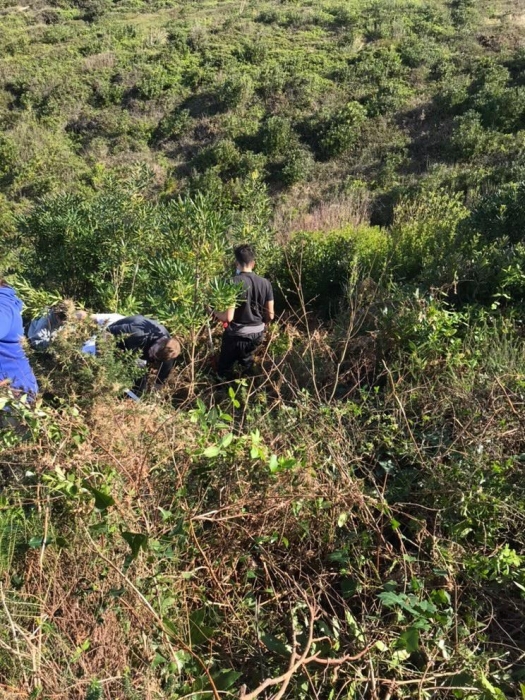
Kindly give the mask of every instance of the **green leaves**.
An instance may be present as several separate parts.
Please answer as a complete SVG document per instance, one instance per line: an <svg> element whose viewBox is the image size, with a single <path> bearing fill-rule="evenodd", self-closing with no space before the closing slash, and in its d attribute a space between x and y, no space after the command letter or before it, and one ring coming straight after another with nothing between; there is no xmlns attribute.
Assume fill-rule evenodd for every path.
<svg viewBox="0 0 525 700"><path fill-rule="evenodd" d="M411 653L417 651L419 644L419 630L414 627L409 627L408 629L401 633L397 643L398 647L405 649L407 652Z"/></svg>
<svg viewBox="0 0 525 700"><path fill-rule="evenodd" d="M288 658L291 652L291 648L289 644L283 642L276 637L269 633L265 633L260 636L261 642L265 645L267 649L273 653L278 655L284 658Z"/></svg>
<svg viewBox="0 0 525 700"><path fill-rule="evenodd" d="M189 625L190 641L192 646L197 646L210 640L213 636L215 632L215 628L206 623L208 616L209 618L207 609L203 607L192 612L189 617Z"/></svg>
<svg viewBox="0 0 525 700"><path fill-rule="evenodd" d="M98 489L92 486L86 481L84 481L83 485L93 496L95 500L95 509L101 512L103 512L115 504L114 498L108 493L106 489Z"/></svg>
<svg viewBox="0 0 525 700"><path fill-rule="evenodd" d="M234 438L233 433L228 433L222 437L218 445L213 445L206 448L203 452L203 456L209 459L215 458L224 453L224 452L231 444Z"/></svg>
<svg viewBox="0 0 525 700"><path fill-rule="evenodd" d="M214 458L220 455L221 451L220 447L218 445L214 445L207 448L203 451L203 455L209 459Z"/></svg>
<svg viewBox="0 0 525 700"><path fill-rule="evenodd" d="M124 540L127 542L131 549L131 560L134 560L138 555L141 549L146 551L148 543L148 536L142 533L134 533L127 531L122 531L121 534Z"/></svg>
<svg viewBox="0 0 525 700"><path fill-rule="evenodd" d="M393 591L384 591L378 595L384 606L395 609L398 608L406 615L411 616L415 619L417 627L424 629L429 629L428 621L437 611L437 607L429 601L419 599L413 594L400 594Z"/></svg>
<svg viewBox="0 0 525 700"><path fill-rule="evenodd" d="M279 457L272 453L268 465L269 470L272 475L276 475L282 472L288 471L294 469L298 464L297 460L291 456L283 456Z"/></svg>

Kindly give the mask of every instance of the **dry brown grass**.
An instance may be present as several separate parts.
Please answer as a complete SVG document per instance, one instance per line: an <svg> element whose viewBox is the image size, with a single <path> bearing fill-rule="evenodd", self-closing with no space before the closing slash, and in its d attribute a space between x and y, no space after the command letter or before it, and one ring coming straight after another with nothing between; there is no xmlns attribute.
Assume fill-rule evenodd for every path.
<svg viewBox="0 0 525 700"><path fill-rule="evenodd" d="M467 381L458 376L452 392L446 368L434 362L415 386L410 372L393 374L388 367L380 406L372 393L359 403L357 375L377 353L374 337L360 334L364 308L360 304L331 328L307 316L288 320L278 355L271 347L261 348L262 376L236 389L241 406L233 407L224 387L187 387L186 398L178 409L160 399L139 403L99 398L83 417L73 419L67 412L55 416L64 439L58 444L42 435L38 446L27 445L26 460L38 458L40 476L53 474L57 464L64 473L80 474L91 486L107 485L115 501L105 515L95 513L90 495L67 499L42 481L26 490L26 501L53 535L65 536L68 546L27 550L4 580L6 600L18 635L9 630L0 639L10 650L21 689L30 692L40 682L47 698L84 700L90 680L99 679L106 700L130 700L130 688L149 700L163 700L165 676L150 666L157 652L170 661L183 650L193 659L182 675L189 683L218 667L242 671L245 697L294 692L296 678L306 682L312 696L359 679L363 697L384 700L400 681L406 699L418 688L447 698L438 685L461 669L464 653L480 654L477 632L454 645L454 626L446 628L448 660L435 651L431 635L424 639L418 668L408 665L392 670L373 644L378 639L393 650L403 626L381 607L377 597L386 581L394 581L400 591L409 592L413 581L424 582L425 592L443 588L454 600L454 622L471 596L478 596L478 628L517 659L521 636L510 616L521 609L517 594L498 602L490 586L480 593L478 582L464 579L458 564L470 545L451 541L449 531L442 528L443 501L450 512L459 496L449 472L482 441L493 463L503 463L504 454L519 454L525 450L519 429L524 402L508 377L497 377L483 394L472 395ZM233 412L232 424L214 428L212 418L187 414L196 393L211 408ZM412 474L417 500L405 503L387 493L396 477L404 490L404 468ZM132 563L121 530L148 535L149 545ZM204 609L212 632L206 642L193 643L191 616ZM497 516L520 541L513 504L501 502ZM294 456L297 465L274 476L269 471L269 455ZM289 658L270 652L262 639L265 632L292 646ZM205 458L203 451L231 431L234 439L217 458ZM254 429L259 430L265 458L250 457ZM332 400L335 386L348 384L350 402ZM360 298L372 309L376 290L364 284ZM80 421L89 429L79 449L72 443ZM385 452L399 476L392 476L377 465ZM311 627L324 640L314 650L306 635ZM171 380L179 389L192 378L183 372ZM11 577L23 570L23 586L10 588ZM429 449L427 434L436 435L446 426L438 444ZM339 644L324 633L336 620ZM426 415L424 440L419 435L419 415ZM343 584L353 581L356 592L345 596ZM172 558L154 547L171 546ZM107 521L108 530L98 531L92 526ZM304 386L320 401L305 399ZM11 676L4 676L0 682L13 685ZM434 570L445 569L446 577L438 577ZM168 634L165 619L174 626Z"/></svg>
<svg viewBox="0 0 525 700"><path fill-rule="evenodd" d="M370 218L371 199L369 193L363 190L359 190L333 200L324 201L311 207L304 211L297 211L297 205L293 209L288 201L277 207L274 215L273 226L278 233L285 237L297 232L331 232L350 225L355 227L369 222Z"/></svg>
<svg viewBox="0 0 525 700"><path fill-rule="evenodd" d="M114 53L110 51L107 51L85 57L83 64L86 71L95 71L99 70L110 69L114 67L116 62L116 57Z"/></svg>

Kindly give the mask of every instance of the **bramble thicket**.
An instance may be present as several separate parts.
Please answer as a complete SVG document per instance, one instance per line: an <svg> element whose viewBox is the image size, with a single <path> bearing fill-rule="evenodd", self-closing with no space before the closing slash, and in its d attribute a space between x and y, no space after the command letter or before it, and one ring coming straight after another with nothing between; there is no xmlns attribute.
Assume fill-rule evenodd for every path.
<svg viewBox="0 0 525 700"><path fill-rule="evenodd" d="M525 5L519 0L27 0L6 0L0 9L0 271L24 301L26 322L63 297L88 310L152 315L183 340L183 357L164 389L135 403L121 397L137 373L134 360L101 341L98 357L82 355L80 345L93 332L87 320L66 325L45 354L26 349L42 390L34 406L2 389L0 527L0 698L84 700L245 699L394 700L400 698L482 700L525 698L525 440L525 357L523 319L525 296ZM222 329L208 324L207 305L225 309L236 297L229 282L233 245L254 243L260 272L274 284L278 317L257 357L258 376L221 384L212 368Z"/></svg>

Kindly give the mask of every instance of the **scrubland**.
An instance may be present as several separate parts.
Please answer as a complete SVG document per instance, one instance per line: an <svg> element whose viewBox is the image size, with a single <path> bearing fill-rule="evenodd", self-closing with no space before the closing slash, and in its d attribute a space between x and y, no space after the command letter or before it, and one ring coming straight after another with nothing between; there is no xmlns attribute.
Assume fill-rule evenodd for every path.
<svg viewBox="0 0 525 700"><path fill-rule="evenodd" d="M183 339L184 355L165 389L135 403L121 397L136 371L134 361L102 343L99 358L83 356L78 349L91 330L86 321L68 325L45 355L27 350L42 390L35 406L0 391L5 419L0 430L0 697L13 698L155 700L191 698L433 699L494 700L525 697L524 593L525 449L524 265L525 8L520 3L426 0L207 2L77 0L6 2L0 12L0 271L24 298L26 320L63 296L88 309L153 315ZM204 307L224 308L233 299L228 280L232 245L249 240L257 245L259 271L274 283L278 318L257 358L258 375L221 385L214 373ZM212 328L212 343L219 348L221 328Z"/></svg>

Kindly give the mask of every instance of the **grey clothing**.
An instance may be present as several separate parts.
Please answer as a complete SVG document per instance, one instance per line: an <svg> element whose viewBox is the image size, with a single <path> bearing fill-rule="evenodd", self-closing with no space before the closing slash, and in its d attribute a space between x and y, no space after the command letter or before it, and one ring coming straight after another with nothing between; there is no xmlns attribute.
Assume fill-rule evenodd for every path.
<svg viewBox="0 0 525 700"><path fill-rule="evenodd" d="M29 344L35 349L42 350L46 350L60 329L65 323L57 317L54 311L51 308L45 316L32 320L29 326L27 333Z"/></svg>

